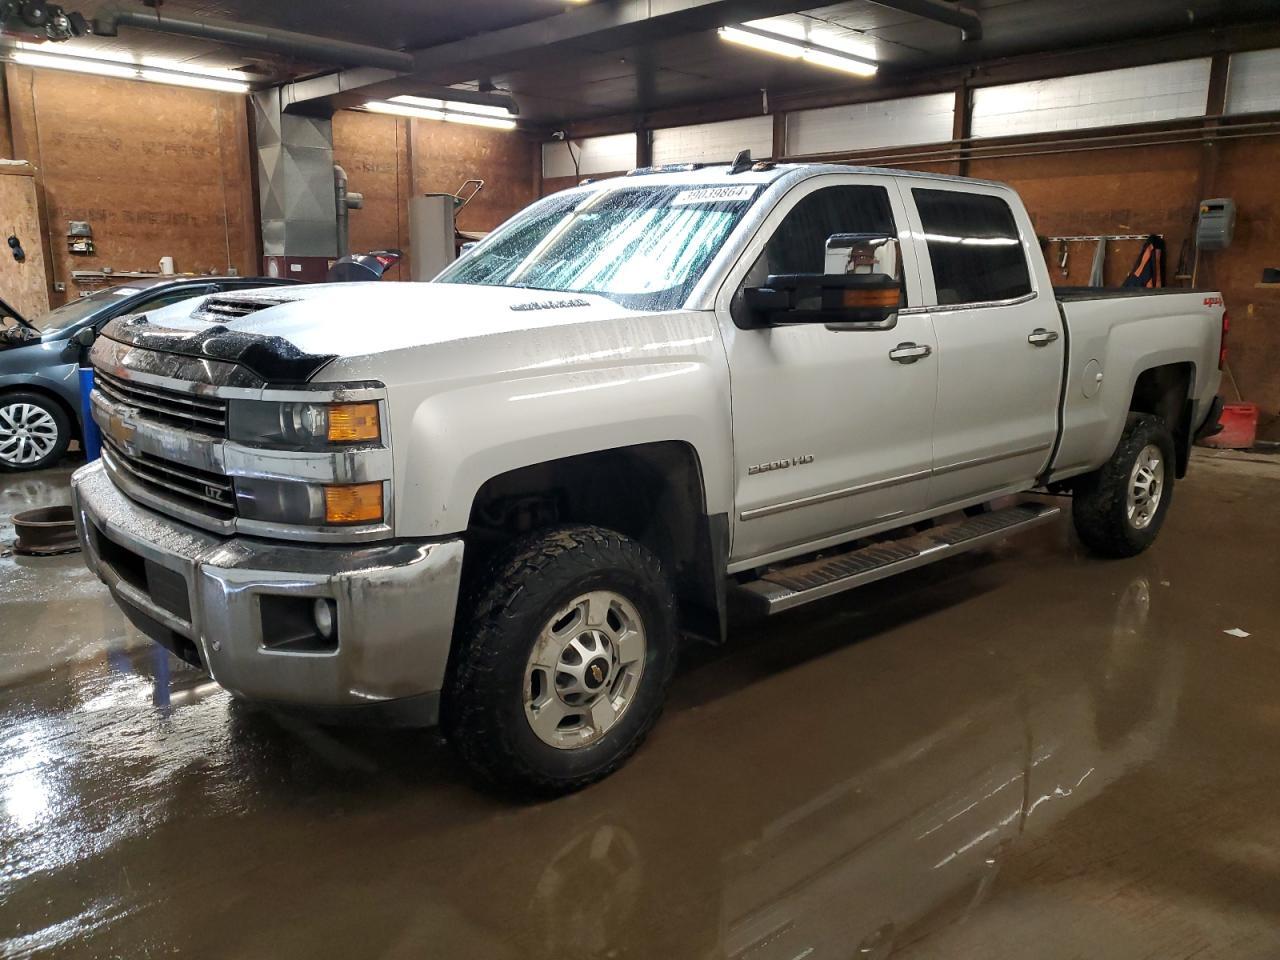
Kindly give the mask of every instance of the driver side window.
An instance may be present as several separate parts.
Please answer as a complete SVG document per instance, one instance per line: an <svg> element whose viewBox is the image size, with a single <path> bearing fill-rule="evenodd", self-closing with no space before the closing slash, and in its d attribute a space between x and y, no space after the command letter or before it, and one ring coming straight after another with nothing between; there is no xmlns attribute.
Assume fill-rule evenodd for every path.
<svg viewBox="0 0 1280 960"><path fill-rule="evenodd" d="M762 282L770 274L821 274L826 272L827 240L835 234L880 234L897 235L887 191L884 187L865 185L841 185L820 189L801 199L785 217L766 246L760 258L749 273L747 286Z"/></svg>

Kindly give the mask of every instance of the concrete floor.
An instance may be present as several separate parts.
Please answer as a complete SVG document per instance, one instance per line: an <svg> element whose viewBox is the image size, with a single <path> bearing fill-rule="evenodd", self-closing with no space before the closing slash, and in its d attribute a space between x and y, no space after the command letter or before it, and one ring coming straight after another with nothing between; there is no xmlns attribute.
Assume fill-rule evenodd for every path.
<svg viewBox="0 0 1280 960"><path fill-rule="evenodd" d="M0 556L0 955L73 957L614 958L963 958L1280 957L1280 635L1280 465L1198 456L1156 548L1133 561L1103 562L1085 556L1063 522L1004 545L733 632L728 648L688 655L663 721L632 763L610 780L579 795L539 806L508 806L471 789L434 734L335 729L245 708L134 632L74 556L40 560ZM67 470L0 479L0 518L26 507L66 501Z"/></svg>

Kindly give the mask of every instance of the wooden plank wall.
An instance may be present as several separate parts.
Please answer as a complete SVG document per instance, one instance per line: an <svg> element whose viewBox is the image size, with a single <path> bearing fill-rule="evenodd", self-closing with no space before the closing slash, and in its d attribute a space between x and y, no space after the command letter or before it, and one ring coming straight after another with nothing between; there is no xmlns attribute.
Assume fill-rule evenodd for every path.
<svg viewBox="0 0 1280 960"><path fill-rule="evenodd" d="M350 190L364 194L365 208L351 212L350 237L353 251L399 246L408 255L407 203L410 197L426 193L455 193L468 178L484 178L486 187L460 214L457 227L464 231L488 232L540 196L540 145L522 134L456 124L340 110L333 119L335 161L347 171ZM388 279L410 280L407 265L390 273Z"/></svg>
<svg viewBox="0 0 1280 960"><path fill-rule="evenodd" d="M161 256L173 256L178 272L225 273L232 266L242 274L257 273L261 267L245 99L235 95L6 65L6 95L12 152L36 166L53 282L65 283L65 293L52 293L51 300L59 304L91 286L72 283L71 270L156 270ZM68 253L65 238L68 220L87 220L93 228L96 252L89 256Z"/></svg>
<svg viewBox="0 0 1280 960"><path fill-rule="evenodd" d="M8 237L11 231L19 238L26 256L22 263L15 260L6 244L0 244L0 297L29 319L35 319L50 309L44 255L41 243L41 226L34 172L29 166L0 165L0 241Z"/></svg>

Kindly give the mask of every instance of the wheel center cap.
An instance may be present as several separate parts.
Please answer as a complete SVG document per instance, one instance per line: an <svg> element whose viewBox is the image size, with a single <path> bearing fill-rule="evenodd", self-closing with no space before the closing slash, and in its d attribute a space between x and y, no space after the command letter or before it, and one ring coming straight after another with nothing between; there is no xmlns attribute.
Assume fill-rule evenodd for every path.
<svg viewBox="0 0 1280 960"><path fill-rule="evenodd" d="M584 672L584 681L589 690L595 691L599 689L609 677L610 665L607 659L601 657L593 660L588 664Z"/></svg>

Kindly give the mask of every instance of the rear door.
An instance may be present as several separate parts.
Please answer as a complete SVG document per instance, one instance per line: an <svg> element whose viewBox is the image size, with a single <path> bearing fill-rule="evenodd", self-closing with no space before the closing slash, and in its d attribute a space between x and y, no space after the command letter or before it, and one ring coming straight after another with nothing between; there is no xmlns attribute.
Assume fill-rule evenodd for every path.
<svg viewBox="0 0 1280 960"><path fill-rule="evenodd" d="M927 493L936 384L935 341L928 313L907 313L890 329L829 330L822 322L746 330L735 325L729 305L744 287L762 285L769 274L824 273L827 239L835 234L862 233L890 234L900 239L907 304L920 304L919 272L903 206L892 177L831 175L801 182L772 210L723 287L717 309L728 355L731 382L735 474L734 561L774 559L808 545L836 542L868 527L892 525L894 519L923 509ZM902 346L909 345L915 355L903 356Z"/></svg>
<svg viewBox="0 0 1280 960"><path fill-rule="evenodd" d="M1056 436L1065 344L1061 318L1051 290L1038 290L1039 274L1030 268L1030 257L1040 255L1031 223L1012 191L993 185L901 180L916 234L922 238L926 262L922 268L925 303L920 309L931 317L938 343L938 393L934 432L933 476L929 491L929 507L938 507L1017 486L1030 486L1048 462Z"/></svg>

